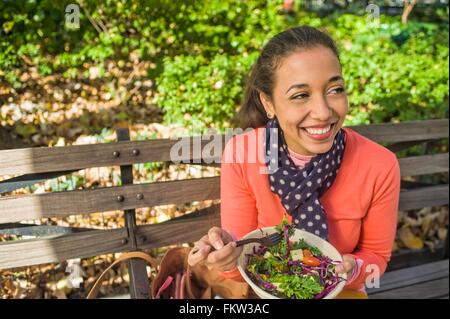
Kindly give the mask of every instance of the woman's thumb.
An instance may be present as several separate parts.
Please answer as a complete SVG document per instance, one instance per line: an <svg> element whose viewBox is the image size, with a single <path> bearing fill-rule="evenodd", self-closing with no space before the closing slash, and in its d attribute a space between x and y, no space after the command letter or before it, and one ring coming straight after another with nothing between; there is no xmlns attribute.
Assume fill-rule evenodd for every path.
<svg viewBox="0 0 450 319"><path fill-rule="evenodd" d="M216 250L221 249L224 245L221 234L222 233L220 228L216 227L213 227L208 233L209 240L211 244Z"/></svg>

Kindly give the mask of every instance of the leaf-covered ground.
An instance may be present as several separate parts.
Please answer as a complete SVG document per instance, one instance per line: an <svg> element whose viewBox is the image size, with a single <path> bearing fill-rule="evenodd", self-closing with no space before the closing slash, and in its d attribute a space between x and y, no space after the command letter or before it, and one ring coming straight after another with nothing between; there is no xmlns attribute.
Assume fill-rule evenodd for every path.
<svg viewBox="0 0 450 319"><path fill-rule="evenodd" d="M111 128L120 123L147 124L160 122L162 118L162 111L152 103L154 82L148 78L147 72L156 67L154 63L141 61L131 53L129 61L111 61L100 79L98 67L88 65L84 66L88 74L84 77L79 77L75 79L65 78L58 74L47 76L40 75L36 66L25 67L20 77L23 84L20 89L16 89L0 80L0 126L6 131L31 146L53 146L62 138L66 144L72 143L80 136L87 136L100 134L105 128ZM0 140L0 150L3 145Z"/></svg>

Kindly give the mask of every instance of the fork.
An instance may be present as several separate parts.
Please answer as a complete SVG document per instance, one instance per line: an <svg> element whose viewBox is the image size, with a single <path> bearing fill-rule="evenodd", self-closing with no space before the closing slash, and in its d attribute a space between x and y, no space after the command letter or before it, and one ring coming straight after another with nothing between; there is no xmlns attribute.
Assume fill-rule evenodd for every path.
<svg viewBox="0 0 450 319"><path fill-rule="evenodd" d="M260 238L250 238L239 240L236 241L236 247L242 246L246 244L253 243L259 243L266 247L270 247L275 245L279 243L283 238L283 234L275 233L274 233L267 236ZM195 247L192 251L192 255L193 254L197 253L199 249ZM216 250L215 248L211 246L211 252Z"/></svg>
<svg viewBox="0 0 450 319"><path fill-rule="evenodd" d="M253 243L259 243L266 247L270 247L275 245L279 243L283 238L283 234L277 233L273 233L273 234L260 238L250 238L239 240L236 241L236 246L238 247L246 244Z"/></svg>

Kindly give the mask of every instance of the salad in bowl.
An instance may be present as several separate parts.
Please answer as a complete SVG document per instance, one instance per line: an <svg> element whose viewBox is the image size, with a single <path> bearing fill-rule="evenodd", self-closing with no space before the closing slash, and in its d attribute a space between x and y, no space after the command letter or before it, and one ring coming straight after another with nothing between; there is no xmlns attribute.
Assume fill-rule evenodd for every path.
<svg viewBox="0 0 450 319"><path fill-rule="evenodd" d="M267 236L275 232L283 234L283 239L277 244L271 247L264 247L257 243L245 245L242 253L238 260L238 268L242 276L260 298L271 299L287 298L292 299L330 299L336 297L343 289L346 279L346 274L337 274L334 267L342 261L342 256L330 243L315 235L298 229L294 225L289 224L285 216L281 224L274 227L268 227L256 230L247 234L244 238L255 238Z"/></svg>

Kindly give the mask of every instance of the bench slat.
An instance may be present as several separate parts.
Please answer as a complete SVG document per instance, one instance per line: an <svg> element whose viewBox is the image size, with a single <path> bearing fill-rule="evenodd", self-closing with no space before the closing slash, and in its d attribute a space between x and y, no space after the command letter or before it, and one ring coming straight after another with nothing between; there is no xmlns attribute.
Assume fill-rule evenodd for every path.
<svg viewBox="0 0 450 319"><path fill-rule="evenodd" d="M96 230L62 236L7 242L0 243L0 269L4 269L62 261L74 258L83 258L127 250L131 249L131 245L122 243L123 239L127 238L127 229L104 230Z"/></svg>
<svg viewBox="0 0 450 319"><path fill-rule="evenodd" d="M190 138L181 141L177 140L165 139L142 141L133 141L109 143L86 145L79 145L60 147L47 147L4 150L0 150L0 175L14 175L84 169L84 168L129 165L135 163L170 161L170 149L177 143L190 146ZM348 127L377 142L394 143L408 141L424 140L448 138L449 130L449 124L447 119L411 122L376 124ZM205 160L211 162L215 159L220 158L220 154L204 155ZM194 137L198 140L203 139L200 144L205 145L211 141L212 137ZM189 153L179 159L187 160L191 159L193 155ZM139 149L140 154L135 157L132 153L133 149ZM120 156L116 158L112 155L114 151L120 151ZM219 137L222 142L220 146L224 147L225 135Z"/></svg>
<svg viewBox="0 0 450 319"><path fill-rule="evenodd" d="M62 217L71 215L131 209L169 204L182 204L194 201L212 200L220 198L220 177L208 177L195 179L128 185L117 187L108 187L89 190L82 190L5 197L0 199L0 224L51 217ZM122 203L116 200L118 195L123 195L125 199ZM143 199L139 200L136 195L140 193L143 194Z"/></svg>
<svg viewBox="0 0 450 319"><path fill-rule="evenodd" d="M183 216L175 220L155 225L147 225L138 227L138 236L145 236L148 240L143 245L139 246L144 249L151 249L170 245L196 241L206 234L211 227L216 226L220 226L220 205L216 205L199 213L195 213ZM188 216L192 218L182 218Z"/></svg>
<svg viewBox="0 0 450 319"><path fill-rule="evenodd" d="M378 294L374 294L369 296L370 299L434 299L443 297L448 296L449 292L449 277L423 282L413 285L383 292Z"/></svg>
<svg viewBox="0 0 450 319"><path fill-rule="evenodd" d="M444 278L449 276L449 260L441 260L441 261L430 263L404 269L387 272L383 275L380 281L380 287L366 290L370 294L377 294L386 291L403 287L406 287L423 282Z"/></svg>
<svg viewBox="0 0 450 319"><path fill-rule="evenodd" d="M192 138L179 139L181 140L161 139L142 141L124 141L120 142L58 147L46 147L4 150L0 150L0 175L9 175L64 171L71 170L77 170L94 167L102 167L128 165L139 163L152 162L171 161L170 150L177 142L181 149L183 146L188 151L178 153L179 156L178 161L187 161L193 159L192 151L190 148ZM217 154L213 156L206 154L202 157L206 161L212 162L217 158ZM206 145L210 140L205 137L201 140L197 136L196 138L202 145ZM139 155L133 155L133 149L139 149ZM121 152L118 157L112 156L115 151ZM219 135L222 142L224 137ZM202 163L198 159L195 163Z"/></svg>
<svg viewBox="0 0 450 319"><path fill-rule="evenodd" d="M426 187L417 188L417 189L401 191L400 196L399 210L407 210L418 209L426 207L438 206L445 205L449 203L449 186L447 183L446 185L442 185Z"/></svg>
<svg viewBox="0 0 450 319"><path fill-rule="evenodd" d="M73 234L43 238L0 243L0 269L20 267L62 261L73 258L86 258L103 254L127 251L131 249L131 245L122 243L123 238L127 238L127 229L116 229L112 230L94 230ZM138 240L143 236L147 237L144 244L140 245L140 249L146 249L184 243L194 242L206 233L209 228L220 224L219 205L214 206L160 224L141 226L137 228Z"/></svg>
<svg viewBox="0 0 450 319"><path fill-rule="evenodd" d="M413 176L445 172L449 172L449 164L448 166L449 156L448 152L443 154L437 154L402 158L398 160L401 168L401 172L402 176ZM70 170L69 171L24 175L13 178L6 181L0 181L0 193L7 192L15 189L29 186L42 181L60 176L69 174L76 171ZM211 165L214 166L220 166L219 162Z"/></svg>
<svg viewBox="0 0 450 319"><path fill-rule="evenodd" d="M402 158L399 159L399 162L401 170L401 176L414 176L445 172L449 172L449 156L448 152L443 154L438 154L418 156Z"/></svg>
<svg viewBox="0 0 450 319"><path fill-rule="evenodd" d="M394 143L412 141L418 141L434 139L448 138L449 132L449 119L438 119L436 120L417 121L398 123L391 123L375 124L356 126L350 127L359 133L372 140L378 142Z"/></svg>
<svg viewBox="0 0 450 319"><path fill-rule="evenodd" d="M186 180L150 183L85 190L16 196L0 198L0 223L10 223L49 217L61 217L71 215L149 207L168 204L181 204L196 201L219 199L220 195L220 176ZM401 191L399 210L407 210L449 204L448 185L440 185ZM119 195L123 195L125 199L122 203L115 199ZM140 192L144 197L141 201L135 197Z"/></svg>

